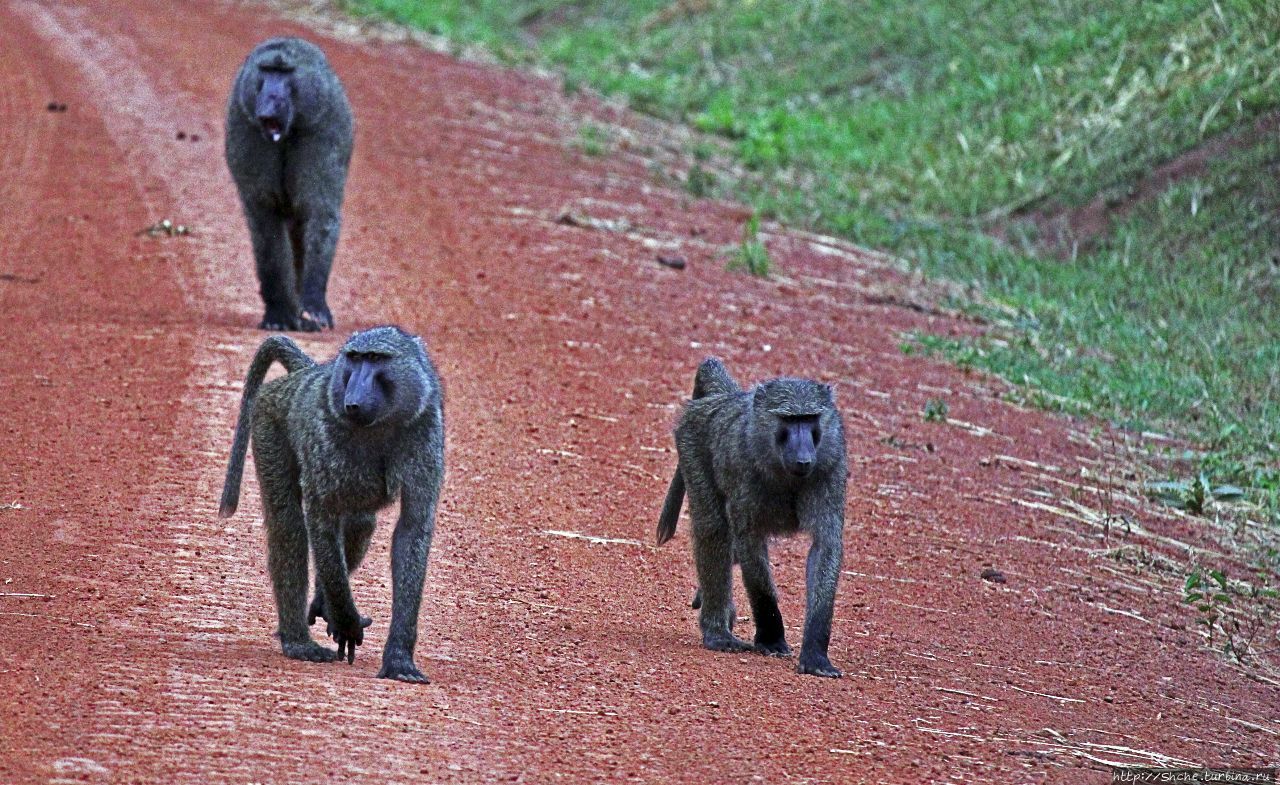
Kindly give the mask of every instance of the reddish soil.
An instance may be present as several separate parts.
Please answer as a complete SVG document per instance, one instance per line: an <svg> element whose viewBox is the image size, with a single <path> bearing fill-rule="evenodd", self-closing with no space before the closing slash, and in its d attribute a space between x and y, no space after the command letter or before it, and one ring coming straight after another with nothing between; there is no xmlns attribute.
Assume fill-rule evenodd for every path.
<svg viewBox="0 0 1280 785"><path fill-rule="evenodd" d="M783 229L765 237L783 275L768 282L725 271L720 249L740 237L742 208L690 198L655 182L636 146L591 159L572 146L581 116L620 117L586 98L565 100L550 82L393 43L335 37L244 4L108 0L93 5L18 0L0 4L0 343L0 402L12 415L0 431L0 696L0 782L205 783L523 781L1110 782L1107 763L1276 764L1280 759L1280 689L1265 669L1234 666L1206 644L1179 598L1187 545L1204 561L1224 560L1210 523L1150 506L1094 478L1123 464L1091 426L1003 404L1000 383L898 351L901 331L966 332L974 327L914 307L909 283L882 257ZM300 341L316 355L330 356L347 330L390 321L425 335L448 386L449 472L428 580L419 652L430 686L375 680L389 610L388 519L354 588L362 609L375 618L354 665L292 662L278 653L253 476L237 517L220 521L215 511L243 373L262 335L248 240L220 149L225 92L244 53L261 37L304 33L323 44L350 93L360 125L331 300L341 331ZM847 420L851 466L845 562L830 656L847 674L837 681L798 676L785 660L711 653L698 647L686 526L666 548L649 546L673 459L669 430L698 360L714 351L744 380L803 373L834 382ZM799 642L804 543L788 541L774 550L790 640ZM190 237L149 237L137 231L165 217L194 227ZM556 221L564 209L632 226L628 232ZM926 399L946 398L952 422L923 422ZM687 257L684 271L657 264L658 252ZM1133 519L1104 531L1100 510ZM1005 584L981 579L985 567L1002 570Z"/></svg>

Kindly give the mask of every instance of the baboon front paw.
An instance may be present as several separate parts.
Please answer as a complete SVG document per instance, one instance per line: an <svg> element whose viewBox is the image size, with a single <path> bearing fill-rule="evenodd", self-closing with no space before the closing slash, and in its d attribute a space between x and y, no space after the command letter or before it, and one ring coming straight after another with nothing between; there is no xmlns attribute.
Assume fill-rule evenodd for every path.
<svg viewBox="0 0 1280 785"><path fill-rule="evenodd" d="M755 648L751 644L729 633L721 635L704 635L703 644L705 648L715 651L730 652L746 652L751 651Z"/></svg>
<svg viewBox="0 0 1280 785"><path fill-rule="evenodd" d="M330 311L325 303L304 305L301 319L304 330L311 330L334 329L334 320Z"/></svg>
<svg viewBox="0 0 1280 785"><path fill-rule="evenodd" d="M326 633L332 638L336 639L336 632L334 624L327 619L323 614L319 614L319 617L325 619L326 623ZM372 621L371 617L359 616L359 622L361 630L371 625Z"/></svg>
<svg viewBox="0 0 1280 785"><path fill-rule="evenodd" d="M354 663L355 647L363 643L363 630L366 625L361 622L365 619L357 614L335 614L340 617L327 623L327 632L338 645L338 658L340 659L345 656L349 664Z"/></svg>
<svg viewBox="0 0 1280 785"><path fill-rule="evenodd" d="M308 614L308 625L314 625L317 619L322 619L328 622L323 597L317 595L312 601L309 607ZM360 616L360 622L362 627L366 628L370 626L372 622L372 618L365 616ZM327 632L331 637L333 633L331 626L327 624Z"/></svg>
<svg viewBox="0 0 1280 785"><path fill-rule="evenodd" d="M758 640L755 641L755 650L763 655L777 657L790 657L793 651L782 637L774 641L766 642Z"/></svg>
<svg viewBox="0 0 1280 785"><path fill-rule="evenodd" d="M797 667L798 673L838 679L842 676L842 672L831 663L826 655L808 655L802 651Z"/></svg>
<svg viewBox="0 0 1280 785"><path fill-rule="evenodd" d="M306 661L317 662L331 662L338 659L338 653L313 641L309 640L301 643L282 643L282 652L289 658Z"/></svg>
<svg viewBox="0 0 1280 785"><path fill-rule="evenodd" d="M391 679L411 683L419 683L424 684L429 683L429 679L414 664L411 658L394 657L389 659L384 657L383 664L377 676L381 678Z"/></svg>

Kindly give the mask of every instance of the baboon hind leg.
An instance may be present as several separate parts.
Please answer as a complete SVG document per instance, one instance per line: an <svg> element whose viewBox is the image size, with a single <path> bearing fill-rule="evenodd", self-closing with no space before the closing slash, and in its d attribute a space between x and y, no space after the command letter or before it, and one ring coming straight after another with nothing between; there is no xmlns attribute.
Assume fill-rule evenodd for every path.
<svg viewBox="0 0 1280 785"><path fill-rule="evenodd" d="M749 599L756 630L754 639L756 651L773 656L790 656L791 650L786 642L783 621L778 606L776 589L772 576L768 558L767 538L761 536L744 536L736 542L736 557L741 566L743 580Z"/></svg>
<svg viewBox="0 0 1280 785"><path fill-rule="evenodd" d="M376 517L373 513L349 515L343 522L344 537L343 541L344 553L349 575L353 574L363 561L369 547L376 523ZM317 583L308 612L308 625L314 624L317 618L328 620L325 610L324 594L321 586ZM371 623L371 618L361 615L361 625L367 628Z"/></svg>
<svg viewBox="0 0 1280 785"><path fill-rule="evenodd" d="M693 549L698 577L701 603L699 621L704 647L718 651L739 652L752 650L752 645L732 635L733 616L736 612L732 597L732 568L733 558L732 535L722 502L711 492L691 487L688 491Z"/></svg>
<svg viewBox="0 0 1280 785"><path fill-rule="evenodd" d="M290 262L291 256L284 222L277 213L261 205L246 205L245 211L252 244L261 296L264 304L264 315L259 327L268 330L296 330L303 326L300 321L296 277Z"/></svg>
<svg viewBox="0 0 1280 785"><path fill-rule="evenodd" d="M288 238L293 264L291 281L294 288L295 296L301 303L298 319L301 331L318 331L327 326L333 326L315 320L309 312L302 296L306 273L305 266L307 257L306 248L305 227L303 221L299 219L291 219L287 224Z"/></svg>
<svg viewBox="0 0 1280 785"><path fill-rule="evenodd" d="M337 653L315 642L310 636L306 622L306 597L308 585L308 537L305 525L295 468L270 467L270 461L259 458L256 462L263 503L268 550L268 562L278 613L278 632L283 653L290 658L310 661L325 662L337 659ZM261 440L255 438L255 455L263 455L256 446Z"/></svg>
<svg viewBox="0 0 1280 785"><path fill-rule="evenodd" d="M304 321L318 329L333 329L334 321L327 303L327 285L340 230L340 211L339 207L313 206L300 223L297 260L299 293Z"/></svg>

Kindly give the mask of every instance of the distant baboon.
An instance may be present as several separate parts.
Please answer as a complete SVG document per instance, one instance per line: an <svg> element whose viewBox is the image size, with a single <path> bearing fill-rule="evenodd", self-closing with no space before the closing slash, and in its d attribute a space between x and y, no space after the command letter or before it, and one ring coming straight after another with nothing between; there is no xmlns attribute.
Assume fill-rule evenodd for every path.
<svg viewBox="0 0 1280 785"><path fill-rule="evenodd" d="M297 660L330 661L346 656L351 663L369 620L357 613L347 577L364 558L374 528L376 511L400 499L400 513L392 541L392 616L379 677L426 682L413 660L422 591L444 469L443 397L438 376L420 340L394 327L380 327L351 335L334 360L318 366L287 336L270 336L259 348L247 376L220 508L222 518L235 513L250 432L264 511L269 563L278 612L278 632L284 654ZM337 653L312 641L307 627L317 616L325 619L338 648ZM316 568L316 595L307 609L308 543ZM274 360L284 365L289 374L262 385L263 378Z"/></svg>
<svg viewBox="0 0 1280 785"><path fill-rule="evenodd" d="M225 151L228 167L236 184L249 229L265 311L260 329L317 331L335 325L326 300L327 283L339 235L343 194L353 143L354 120L343 88L319 47L298 38L272 38L254 48L236 75L227 109Z"/></svg>
<svg viewBox="0 0 1280 785"><path fill-rule="evenodd" d="M693 393L675 430L679 466L670 485L656 531L659 545L674 536L682 501L687 489L699 589L693 607L699 607L703 646L720 651L755 650L772 656L790 656L769 563L767 546L770 536L807 532L812 541L807 560L807 607L797 671L832 678L842 674L828 659L833 606L841 565L847 467L842 422L830 387L807 379L775 378L745 392L735 383L720 360L708 357L697 370ZM754 647L733 635L732 564L739 563L756 627Z"/></svg>

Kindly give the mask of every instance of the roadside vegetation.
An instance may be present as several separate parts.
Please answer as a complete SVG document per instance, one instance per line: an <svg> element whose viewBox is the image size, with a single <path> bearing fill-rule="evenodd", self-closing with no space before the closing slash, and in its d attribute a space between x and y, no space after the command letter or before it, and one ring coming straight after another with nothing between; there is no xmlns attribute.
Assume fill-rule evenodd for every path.
<svg viewBox="0 0 1280 785"><path fill-rule="evenodd" d="M752 205L757 215L836 234L899 254L927 274L976 285L988 306L954 302L993 325L983 338L961 342L929 335L909 336L907 350L936 352L1011 380L1023 401L1184 437L1199 447L1169 464L1170 482L1231 484L1259 508L1249 513L1280 526L1280 18L1280 5L1256 0L1149 2L966 0L870 0L861 3L703 0L464 1L345 0L348 12L381 16L467 43L480 43L505 61L556 67L568 91L587 87L724 139L735 166L714 167L701 149L685 183L693 196L726 195ZM767 272L768 255L751 245L735 263ZM599 143L584 136L583 149L592 154Z"/></svg>

